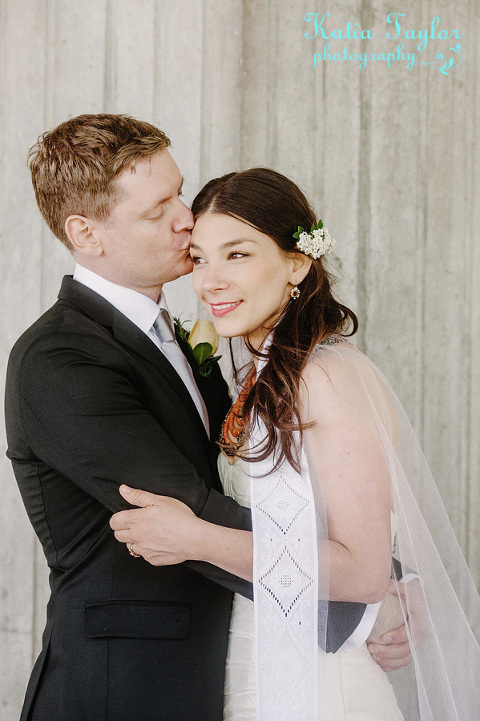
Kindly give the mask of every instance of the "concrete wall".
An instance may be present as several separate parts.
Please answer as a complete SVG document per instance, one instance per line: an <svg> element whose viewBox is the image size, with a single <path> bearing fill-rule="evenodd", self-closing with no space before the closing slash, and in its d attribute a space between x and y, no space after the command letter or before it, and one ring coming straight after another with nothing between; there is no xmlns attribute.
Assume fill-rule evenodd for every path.
<svg viewBox="0 0 480 721"><path fill-rule="evenodd" d="M335 264L340 277L338 294L354 307L361 321L358 344L382 367L399 394L420 437L472 572L480 581L480 442L480 289L478 109L478 36L480 4L473 0L402 0L401 37L397 38L395 24L385 23L392 4L384 0L341 0L329 4L324 29L331 39L303 37L313 34L314 22L305 22L304 13L325 11L325 4L294 0L6 0L0 1L0 140L1 266L0 372L3 376L9 349L19 334L55 300L62 275L73 267L68 253L47 230L35 206L25 159L38 134L81 112L125 112L157 124L171 136L174 155L184 175L187 200L211 176L254 165L268 165L289 175L303 187L338 241ZM27 679L38 648L45 615L47 568L27 519L5 453L4 431L0 426L1 539L0 714L4 721L17 720ZM172 309L192 318L199 312L187 278L173 284L168 293ZM435 15L441 19L425 50L419 52L418 30L430 30ZM441 71L457 53L448 49L461 42L462 65ZM359 69L360 60L342 60L344 49L347 57L367 52L367 67ZM350 21L350 35L369 29L376 37L344 38ZM461 40L437 38L440 31L465 33ZM374 60L369 54L393 53L395 60ZM401 53L416 53L413 68L407 57L402 61Z"/></svg>

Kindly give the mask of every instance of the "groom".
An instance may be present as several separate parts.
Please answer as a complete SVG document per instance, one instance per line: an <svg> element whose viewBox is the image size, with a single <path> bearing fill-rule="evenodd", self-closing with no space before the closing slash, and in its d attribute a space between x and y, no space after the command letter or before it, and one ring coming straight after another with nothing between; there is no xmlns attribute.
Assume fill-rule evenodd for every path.
<svg viewBox="0 0 480 721"><path fill-rule="evenodd" d="M23 334L12 351L7 374L6 403L8 451L30 520L42 544L50 570L51 592L42 649L30 679L20 721L221 721L224 674L232 591L251 596L251 585L213 566L183 564L155 569L115 540L109 525L111 514L127 507L117 490L122 482L182 500L207 521L247 530L251 527L249 512L222 494L216 467L216 437L229 404L227 388L217 368L207 380L201 377L188 348L177 346L162 290L164 284L192 270L188 252L193 217L181 199L182 177L168 150L169 140L159 129L126 116L102 114L74 117L40 138L30 155L30 167L38 206L52 231L68 248L76 260L75 274L64 278L57 303ZM337 629L337 644L353 631L364 607L351 604L352 618L342 612L343 623Z"/></svg>

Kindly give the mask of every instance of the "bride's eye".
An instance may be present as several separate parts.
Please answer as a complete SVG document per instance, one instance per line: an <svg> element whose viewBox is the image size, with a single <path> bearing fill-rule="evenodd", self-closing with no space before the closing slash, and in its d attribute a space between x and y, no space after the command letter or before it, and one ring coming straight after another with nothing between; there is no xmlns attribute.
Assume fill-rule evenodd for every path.
<svg viewBox="0 0 480 721"><path fill-rule="evenodd" d="M229 254L228 259L237 259L247 257L251 254L248 253L239 251L234 251Z"/></svg>
<svg viewBox="0 0 480 721"><path fill-rule="evenodd" d="M202 264L205 262L203 258L199 256L193 255L190 256L190 257L194 265L197 265Z"/></svg>

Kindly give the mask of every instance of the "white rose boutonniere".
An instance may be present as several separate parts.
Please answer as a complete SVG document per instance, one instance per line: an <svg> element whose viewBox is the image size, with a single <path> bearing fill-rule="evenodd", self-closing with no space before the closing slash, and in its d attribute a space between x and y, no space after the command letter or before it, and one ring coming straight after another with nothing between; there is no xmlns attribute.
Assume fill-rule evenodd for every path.
<svg viewBox="0 0 480 721"><path fill-rule="evenodd" d="M196 321L191 331L186 329L178 317L174 317L174 322L177 328L178 333L183 340L188 343L192 350L193 355L198 365L199 371L202 376L206 378L211 374L214 364L218 362L221 356L214 355L218 349L219 343L219 337L215 330L213 322L206 319L200 319Z"/></svg>

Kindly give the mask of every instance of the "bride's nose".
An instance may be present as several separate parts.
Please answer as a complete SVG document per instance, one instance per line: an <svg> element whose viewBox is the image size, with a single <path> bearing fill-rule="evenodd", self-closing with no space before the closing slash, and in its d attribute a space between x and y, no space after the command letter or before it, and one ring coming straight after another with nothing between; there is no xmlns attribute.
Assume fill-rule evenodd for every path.
<svg viewBox="0 0 480 721"><path fill-rule="evenodd" d="M202 289L207 292L212 292L228 288L229 283L219 264L215 264L209 263L203 278Z"/></svg>

